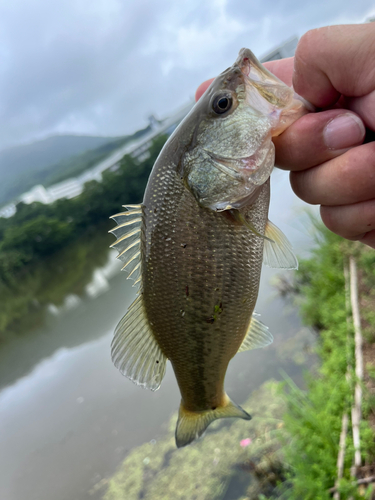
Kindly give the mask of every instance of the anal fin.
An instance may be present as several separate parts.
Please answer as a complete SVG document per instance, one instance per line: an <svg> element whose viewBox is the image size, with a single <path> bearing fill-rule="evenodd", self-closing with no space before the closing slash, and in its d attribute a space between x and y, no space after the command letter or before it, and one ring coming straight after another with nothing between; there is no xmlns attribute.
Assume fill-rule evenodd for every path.
<svg viewBox="0 0 375 500"><path fill-rule="evenodd" d="M256 318L257 313L253 313L249 327L245 337L238 351L239 352L265 347L269 345L273 342L273 337L268 328Z"/></svg>

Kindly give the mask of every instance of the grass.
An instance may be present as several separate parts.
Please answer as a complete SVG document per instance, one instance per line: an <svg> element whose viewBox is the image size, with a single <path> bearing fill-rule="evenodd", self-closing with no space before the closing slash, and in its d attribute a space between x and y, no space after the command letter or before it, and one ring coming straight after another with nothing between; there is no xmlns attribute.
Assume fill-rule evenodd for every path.
<svg viewBox="0 0 375 500"><path fill-rule="evenodd" d="M336 468L342 416L345 411L349 414L353 403L353 388L355 380L354 367L354 346L352 321L347 322L347 316L351 313L347 309L344 272L344 263L350 253L356 256L362 278L368 286L375 287L375 274L373 270L374 252L362 245L344 241L321 226L316 225L318 246L314 250L311 258L302 262L297 277L296 290L302 300L301 310L305 323L316 328L319 338L317 351L321 364L317 373L308 375L308 390L304 393L287 378L285 394L287 409L285 416L285 425L290 438L285 454L288 470L288 480L281 489L282 497L290 500L305 499L323 500L331 498L332 494L327 491L334 486L337 474ZM360 489L353 485L350 473L354 451L350 425L346 441L346 450L343 478L340 482L341 499L352 498L371 498L371 487ZM363 463L374 463L375 448L374 443L375 434L367 419L371 409L369 402L370 395L364 390L363 417L361 424L361 448ZM368 326L374 332L375 322L371 321Z"/></svg>

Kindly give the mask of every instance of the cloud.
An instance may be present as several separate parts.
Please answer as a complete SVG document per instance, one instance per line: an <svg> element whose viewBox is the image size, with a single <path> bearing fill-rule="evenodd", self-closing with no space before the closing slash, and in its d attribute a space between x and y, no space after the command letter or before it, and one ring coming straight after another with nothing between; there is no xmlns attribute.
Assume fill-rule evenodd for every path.
<svg viewBox="0 0 375 500"><path fill-rule="evenodd" d="M144 125L148 114L153 113L161 117L172 112L193 96L196 87L203 80L218 73L231 64L241 46L249 46L257 55L262 55L284 40L295 34L301 35L312 27L339 22L361 21L374 9L369 0L359 0L354 4L349 0L317 0L312 4L302 4L294 0L253 2L216 0L180 2L172 0L76 0L14 0L10 2L0 2L0 133L0 148L55 133L87 133L105 135L118 135L131 132Z"/></svg>

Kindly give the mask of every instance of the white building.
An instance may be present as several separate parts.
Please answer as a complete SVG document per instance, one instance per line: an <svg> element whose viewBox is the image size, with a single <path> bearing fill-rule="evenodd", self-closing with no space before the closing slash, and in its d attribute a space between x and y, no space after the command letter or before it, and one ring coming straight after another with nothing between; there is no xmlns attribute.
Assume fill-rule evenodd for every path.
<svg viewBox="0 0 375 500"><path fill-rule="evenodd" d="M32 203L36 201L46 204L47 204L51 202L51 198L49 194L47 189L42 185L36 185L29 191L23 194L19 197L19 201L24 202L22 203L28 204Z"/></svg>

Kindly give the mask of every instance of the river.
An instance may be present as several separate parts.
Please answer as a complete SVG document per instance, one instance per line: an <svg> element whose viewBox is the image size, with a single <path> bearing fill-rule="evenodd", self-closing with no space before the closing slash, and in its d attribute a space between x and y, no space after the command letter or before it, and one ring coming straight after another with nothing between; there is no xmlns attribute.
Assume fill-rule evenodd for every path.
<svg viewBox="0 0 375 500"><path fill-rule="evenodd" d="M0 498L4 500L82 500L101 498L103 490L98 486L112 475L129 450L162 434L164 424L178 407L180 398L178 388L170 365L160 390L154 393L139 388L123 377L113 365L110 358L110 344L114 328L134 298L135 291L120 268L113 251L109 251L107 264L93 271L92 280L81 296L69 294L61 306L51 304L44 325L28 334L15 336L3 344L0 353ZM314 342L314 335L302 326L296 309L278 295L271 283L280 271L264 268L256 310L275 336L275 342L267 348L238 355L231 363L226 378L226 390L237 404L246 399L252 391L270 378L281 379L280 369L284 370L298 383L302 384L302 372L311 364L311 356L293 355L293 344L310 347ZM309 234L308 219L301 210L303 203L298 201L291 191L286 173L276 170L273 175L270 219L286 233L298 255L306 255L313 243Z"/></svg>

